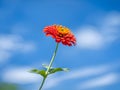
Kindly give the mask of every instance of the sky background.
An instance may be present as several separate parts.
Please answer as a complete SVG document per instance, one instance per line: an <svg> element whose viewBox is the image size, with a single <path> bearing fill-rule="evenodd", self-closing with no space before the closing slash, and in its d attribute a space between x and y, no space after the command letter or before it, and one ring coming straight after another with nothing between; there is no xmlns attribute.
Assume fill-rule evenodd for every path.
<svg viewBox="0 0 120 90"><path fill-rule="evenodd" d="M0 0L0 82L16 84L20 88L17 90L38 90L42 79L42 77L38 75L27 72L33 68L41 69L41 64L48 64L54 50L56 44L54 40L50 37L46 37L42 30L46 26L56 24L62 25L68 27L75 35L77 39L77 45L72 47L65 46L60 44L55 61L53 65L55 67L66 67L70 69L70 72L60 72L53 75L49 76L42 90L120 90L120 1L118 0Z"/></svg>

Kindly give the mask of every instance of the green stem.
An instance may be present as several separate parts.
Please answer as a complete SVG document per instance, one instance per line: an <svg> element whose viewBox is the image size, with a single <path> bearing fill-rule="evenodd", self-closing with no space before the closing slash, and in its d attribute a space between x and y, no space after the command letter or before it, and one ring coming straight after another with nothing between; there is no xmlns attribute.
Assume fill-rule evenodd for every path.
<svg viewBox="0 0 120 90"><path fill-rule="evenodd" d="M42 88L49 73L49 69L50 70L55 58L58 48L59 43L57 43L56 46L55 50L51 59L48 67L46 71L46 77L44 77L40 87L39 90L42 90Z"/></svg>
<svg viewBox="0 0 120 90"><path fill-rule="evenodd" d="M42 88L46 79L46 77L43 78L40 88L38 89L41 90L42 90Z"/></svg>
<svg viewBox="0 0 120 90"><path fill-rule="evenodd" d="M57 43L55 50L52 57L48 67L46 73L47 76L48 74L48 73L52 65L56 55L58 49L58 45L60 44Z"/></svg>

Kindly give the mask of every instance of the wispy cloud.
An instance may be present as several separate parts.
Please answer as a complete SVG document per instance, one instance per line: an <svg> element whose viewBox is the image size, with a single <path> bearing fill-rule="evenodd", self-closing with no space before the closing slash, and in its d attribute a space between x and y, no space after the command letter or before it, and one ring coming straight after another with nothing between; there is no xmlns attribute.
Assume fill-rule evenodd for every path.
<svg viewBox="0 0 120 90"><path fill-rule="evenodd" d="M78 90L84 90L92 88L100 87L103 86L110 85L118 81L119 79L119 75L115 73L109 73L111 74L107 74L103 76L95 78L92 79L81 83L78 85Z"/></svg>
<svg viewBox="0 0 120 90"><path fill-rule="evenodd" d="M100 49L107 45L108 45L108 44L113 42L119 38L120 38L120 30L119 32L120 24L120 13L118 12L114 13L116 12L113 12L109 14L105 16L106 17L101 19L103 20L98 22L101 22L99 27L91 26L92 25L87 25L83 27L82 27L79 29L78 30L77 35L76 33L78 43L78 47L88 49Z"/></svg>
<svg viewBox="0 0 120 90"><path fill-rule="evenodd" d="M105 66L103 65L101 66L94 67L90 67L74 70L72 71L64 74L60 76L56 75L54 75L50 76L47 80L44 88L47 89L51 88L61 83L66 80L70 80L73 79L71 80L83 78L91 76L93 76L105 73L105 72L109 71L110 67L105 65ZM2 80L5 82L15 83L19 84L23 84L36 83L40 82L41 78L39 75L28 72L31 68L27 67L12 67L10 68L6 68L2 74Z"/></svg>
<svg viewBox="0 0 120 90"><path fill-rule="evenodd" d="M58 76L49 77L48 82L47 80L45 88L47 89L48 87L48 89L57 85L61 83L66 80L70 80L73 79L71 80L77 79L84 78L92 76L100 75L105 73L108 72L114 68L118 67L119 66L111 65L112 66L106 65L102 65L100 66L88 67L80 69L74 70L65 74L66 75Z"/></svg>
<svg viewBox="0 0 120 90"><path fill-rule="evenodd" d="M24 41L22 37L17 35L10 34L8 35L0 35L0 61L1 63L6 61L7 60L12 56L13 56L13 53L16 52L23 52L24 53L35 50L35 44L31 42L26 42L25 39Z"/></svg>
<svg viewBox="0 0 120 90"><path fill-rule="evenodd" d="M14 67L7 69L3 72L2 77L3 81L11 83L22 84L26 84L39 82L41 78L40 77L39 75L31 73L28 71L32 68L26 67Z"/></svg>

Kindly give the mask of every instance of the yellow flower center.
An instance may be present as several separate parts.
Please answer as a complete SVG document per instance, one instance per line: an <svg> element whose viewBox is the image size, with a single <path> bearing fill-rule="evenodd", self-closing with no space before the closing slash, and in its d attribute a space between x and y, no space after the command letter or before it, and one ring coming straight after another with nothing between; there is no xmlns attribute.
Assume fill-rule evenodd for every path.
<svg viewBox="0 0 120 90"><path fill-rule="evenodd" d="M58 26L57 27L58 33L61 35L65 35L71 32L70 31L68 28L67 28L60 25Z"/></svg>

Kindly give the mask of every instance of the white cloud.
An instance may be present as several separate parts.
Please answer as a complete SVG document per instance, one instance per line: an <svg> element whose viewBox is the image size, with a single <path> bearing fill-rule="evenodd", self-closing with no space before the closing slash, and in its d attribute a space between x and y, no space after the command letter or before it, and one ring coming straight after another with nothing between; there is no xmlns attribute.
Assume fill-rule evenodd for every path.
<svg viewBox="0 0 120 90"><path fill-rule="evenodd" d="M47 82L46 83L45 88L48 89L57 85L61 83L66 80L75 79L79 79L77 78L81 79L79 78L85 78L86 77L98 75L106 72L110 70L109 69L112 67L101 65L103 66L94 67L90 67L76 70L71 71L67 73L64 74L66 75L58 76L49 77Z"/></svg>
<svg viewBox="0 0 120 90"><path fill-rule="evenodd" d="M35 74L29 72L30 69L31 71L31 68L25 67L13 67L15 68L10 68L4 71L2 77L3 81L13 83L21 84L25 84L39 82L41 79L39 75Z"/></svg>
<svg viewBox="0 0 120 90"><path fill-rule="evenodd" d="M29 42L25 42L22 37L15 35L1 35L0 38L0 50L12 51L19 50L24 52L28 52L29 50L33 50L34 48L34 44Z"/></svg>
<svg viewBox="0 0 120 90"><path fill-rule="evenodd" d="M104 43L104 39L102 35L101 36L100 32L99 32L93 27L88 27L90 26L86 27L81 29L80 30L76 36L77 36L77 42L79 46L79 47L84 48L88 48L97 49L101 47L102 47L103 43Z"/></svg>
<svg viewBox="0 0 120 90"><path fill-rule="evenodd" d="M111 13L106 16L104 16L106 17L101 19L103 19L101 23L101 26L97 27L93 26L88 25L90 26L85 26L79 29L78 30L77 34L76 35L77 37L78 47L86 49L100 49L109 44L110 43L112 43L120 38L120 30L119 32L120 26L120 13L117 13L113 12Z"/></svg>
<svg viewBox="0 0 120 90"><path fill-rule="evenodd" d="M31 42L25 42L22 37L21 37L17 35L0 35L0 62L4 62L10 58L13 54L15 52L21 52L25 53L26 52L33 51L35 49L35 45Z"/></svg>
<svg viewBox="0 0 120 90"><path fill-rule="evenodd" d="M80 90L82 90L85 89L83 90L88 89L98 87L109 85L110 85L118 81L119 77L118 74L112 73L108 74L107 74L103 76L96 78L95 78L91 80L89 80L79 84L78 89Z"/></svg>

